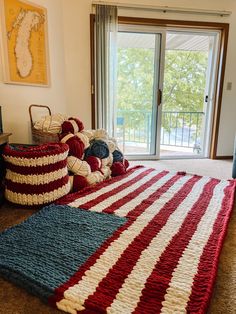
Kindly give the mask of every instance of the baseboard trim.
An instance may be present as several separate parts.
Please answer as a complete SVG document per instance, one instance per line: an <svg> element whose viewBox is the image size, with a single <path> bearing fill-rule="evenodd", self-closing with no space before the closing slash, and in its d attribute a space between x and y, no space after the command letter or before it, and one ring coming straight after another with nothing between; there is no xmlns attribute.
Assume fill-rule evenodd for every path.
<svg viewBox="0 0 236 314"><path fill-rule="evenodd" d="M216 156L215 159L221 160L226 159L233 159L233 156Z"/></svg>

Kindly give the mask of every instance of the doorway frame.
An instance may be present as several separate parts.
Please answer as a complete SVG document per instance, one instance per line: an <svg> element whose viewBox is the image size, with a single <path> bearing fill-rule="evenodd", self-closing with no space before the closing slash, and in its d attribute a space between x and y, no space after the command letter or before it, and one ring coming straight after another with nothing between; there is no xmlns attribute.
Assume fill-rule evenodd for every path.
<svg viewBox="0 0 236 314"><path fill-rule="evenodd" d="M229 30L229 24L227 23L210 22L178 20L160 19L146 18L134 17L118 16L118 24L123 24L145 26L166 27L185 28L192 29L215 30L220 32L219 52L218 63L216 71L216 86L214 98L212 101L213 105L212 126L210 142L210 151L209 158L213 159L217 159L217 151L219 130L220 116L221 112L223 91L225 71L227 51ZM95 32L94 33L95 18L95 14L90 14L90 50L91 72L91 112L92 128L95 128L95 58L94 60L95 52L95 42L94 38Z"/></svg>
<svg viewBox="0 0 236 314"><path fill-rule="evenodd" d="M161 154L159 159L199 159L206 158L217 159L210 157L213 120L214 99L216 92L217 75L219 60L220 45L221 31L214 29L215 30L210 29L196 28L189 28L183 27L185 28L178 27L176 30L176 27L170 27L166 29L166 33L182 33L184 34L191 33L195 35L210 36L215 36L213 57L208 58L208 71L209 69L209 59L210 61L210 68L213 69L210 76L211 77L210 81L211 83L208 82L206 85L208 86L207 93L205 88L205 93L210 96L209 99L211 104L208 102L206 111L202 110L205 112L204 119L204 124L203 122L204 127L202 131L204 134L202 137L203 141L203 145L204 149L202 154L200 155L195 154L191 155L185 155L175 156L167 155L161 156Z"/></svg>

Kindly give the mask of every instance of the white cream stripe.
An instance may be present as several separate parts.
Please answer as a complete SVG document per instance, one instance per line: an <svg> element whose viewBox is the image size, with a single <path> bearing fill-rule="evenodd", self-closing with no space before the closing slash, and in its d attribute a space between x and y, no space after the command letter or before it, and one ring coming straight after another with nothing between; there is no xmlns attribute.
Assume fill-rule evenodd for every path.
<svg viewBox="0 0 236 314"><path fill-rule="evenodd" d="M78 126L75 120L68 120L72 125L74 130L74 134L78 132L79 130Z"/></svg>
<svg viewBox="0 0 236 314"><path fill-rule="evenodd" d="M160 179L151 186L138 195L136 196L127 203L126 203L114 212L117 216L124 217L132 210L138 205L145 199L146 199L159 188L163 185L175 175L173 173L169 173Z"/></svg>
<svg viewBox="0 0 236 314"><path fill-rule="evenodd" d="M74 135L70 133L68 134L61 139L61 143L66 143L67 141L68 140L73 137L74 137Z"/></svg>
<svg viewBox="0 0 236 314"><path fill-rule="evenodd" d="M184 220L194 204L198 200L199 196L202 192L205 185L209 180L209 178L203 178L195 184L188 195L170 216L165 224L156 236L152 240L147 248L143 250L141 255L129 276L126 278L124 283L119 291L110 307L107 309L107 313L131 313L137 305L142 294L142 290L145 286L146 280L150 275L155 265L175 234L179 231Z"/></svg>
<svg viewBox="0 0 236 314"><path fill-rule="evenodd" d="M158 172L157 171L153 171L143 178L137 182L132 185L131 185L119 192L107 198L103 201L90 208L91 211L101 212L102 211L106 208L108 207L118 200L122 199L124 197L130 193L134 191L138 188L143 184L144 184L158 174ZM149 188L145 191L149 192L147 191L151 190L150 194L154 192L153 188ZM173 175L172 173L171 178ZM158 185L162 186L159 184L158 184Z"/></svg>
<svg viewBox="0 0 236 314"><path fill-rule="evenodd" d="M4 160L14 165L25 167L32 167L43 166L57 163L57 162L65 160L68 154L68 151L66 151L66 152L54 155L47 155L42 157L34 158L26 158L14 157L6 155L4 155Z"/></svg>
<svg viewBox="0 0 236 314"><path fill-rule="evenodd" d="M107 274L112 267L117 261L123 252L129 245L134 239L156 215L161 209L173 196L173 194L178 192L189 179L189 176L183 176L169 188L168 192L164 193L161 197L147 208L127 229L123 231L117 239L110 244L110 245L91 267L90 269L86 271L79 283L74 285L64 292L64 298L78 302L80 306L83 305L88 296L94 293L99 283ZM58 305L58 307L61 306L61 300Z"/></svg>
<svg viewBox="0 0 236 314"><path fill-rule="evenodd" d="M19 204L26 205L34 205L38 204L39 205L51 202L58 199L63 196L70 192L70 183L68 179L68 183L67 183L63 186L50 192L48 192L40 194L26 194L13 192L10 190L6 189L5 192L5 197L12 202Z"/></svg>
<svg viewBox="0 0 236 314"><path fill-rule="evenodd" d="M175 268L170 285L165 296L165 301L162 302L163 307L162 308L161 313L185 313L187 303L191 294L193 281L198 269L198 265L204 248L213 230L213 226L218 214L221 209L222 202L224 195L224 191L225 187L230 183L226 181L222 181L215 188L212 198L204 215L198 225L197 229L188 245L184 251L182 256L179 261L178 266Z"/></svg>
<svg viewBox="0 0 236 314"><path fill-rule="evenodd" d="M64 299L59 302L56 303L57 308L62 311L73 314L78 314L78 311L81 311L85 309L85 307L83 306L76 300L71 301L71 300Z"/></svg>
<svg viewBox="0 0 236 314"><path fill-rule="evenodd" d="M116 182L108 185L102 188L95 192L80 198L68 204L70 206L77 207L89 201L93 200L99 196L114 189L114 188L119 187L119 186L136 177L143 172L144 172L148 169L146 168L142 168L138 170L136 170L131 174L123 179Z"/></svg>
<svg viewBox="0 0 236 314"><path fill-rule="evenodd" d="M11 180L12 182L24 184L36 185L43 184L47 184L51 182L62 178L68 174L68 171L66 167L63 168L52 172L51 172L43 174L28 175L24 175L17 173L10 171L12 170L7 170L6 177L6 179Z"/></svg>

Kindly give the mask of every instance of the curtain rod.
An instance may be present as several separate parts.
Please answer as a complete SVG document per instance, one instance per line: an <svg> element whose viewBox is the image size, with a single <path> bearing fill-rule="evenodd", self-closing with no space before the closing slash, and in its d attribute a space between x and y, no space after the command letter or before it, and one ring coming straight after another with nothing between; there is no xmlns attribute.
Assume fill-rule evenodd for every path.
<svg viewBox="0 0 236 314"><path fill-rule="evenodd" d="M224 17L229 16L233 13L230 11L210 10L191 8L172 7L166 6L156 6L146 5L136 4L120 3L112 2L98 1L94 1L93 0L92 5L96 5L100 4L101 5L113 5L119 7L117 8L133 9L151 11L157 11L165 13L171 13L192 14L211 15Z"/></svg>

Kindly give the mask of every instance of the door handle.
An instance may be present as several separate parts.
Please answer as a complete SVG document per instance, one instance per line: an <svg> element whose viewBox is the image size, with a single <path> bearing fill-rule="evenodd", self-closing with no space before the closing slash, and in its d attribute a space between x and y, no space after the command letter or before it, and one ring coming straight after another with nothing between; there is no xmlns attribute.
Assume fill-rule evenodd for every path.
<svg viewBox="0 0 236 314"><path fill-rule="evenodd" d="M162 103L162 90L158 89L157 94L157 106L160 106Z"/></svg>
<svg viewBox="0 0 236 314"><path fill-rule="evenodd" d="M207 104L208 100L208 95L206 95L205 97L205 101Z"/></svg>

